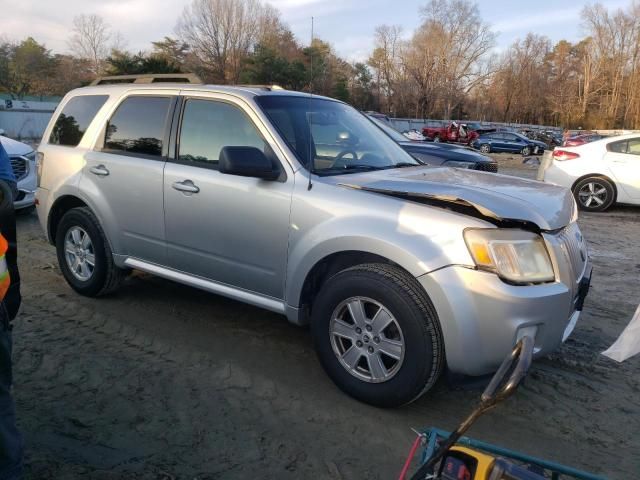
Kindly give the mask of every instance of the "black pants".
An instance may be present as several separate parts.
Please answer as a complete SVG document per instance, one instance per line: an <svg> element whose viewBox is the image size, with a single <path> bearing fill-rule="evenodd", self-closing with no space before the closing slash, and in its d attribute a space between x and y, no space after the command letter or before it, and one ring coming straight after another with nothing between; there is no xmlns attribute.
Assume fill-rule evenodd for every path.
<svg viewBox="0 0 640 480"><path fill-rule="evenodd" d="M12 342L11 331L8 314L4 305L0 302L0 480L14 480L22 478L22 466L23 444L22 437L17 429L14 403L11 394L12 375L11 360Z"/></svg>

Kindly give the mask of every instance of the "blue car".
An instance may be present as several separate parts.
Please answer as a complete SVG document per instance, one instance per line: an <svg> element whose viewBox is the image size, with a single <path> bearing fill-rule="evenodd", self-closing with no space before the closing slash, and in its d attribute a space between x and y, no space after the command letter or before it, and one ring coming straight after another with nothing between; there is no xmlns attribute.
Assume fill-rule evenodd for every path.
<svg viewBox="0 0 640 480"><path fill-rule="evenodd" d="M492 152L501 152L520 153L523 155L542 154L547 146L544 142L530 139L523 135L517 133L507 132L495 132L482 135L472 143L472 146L485 154Z"/></svg>

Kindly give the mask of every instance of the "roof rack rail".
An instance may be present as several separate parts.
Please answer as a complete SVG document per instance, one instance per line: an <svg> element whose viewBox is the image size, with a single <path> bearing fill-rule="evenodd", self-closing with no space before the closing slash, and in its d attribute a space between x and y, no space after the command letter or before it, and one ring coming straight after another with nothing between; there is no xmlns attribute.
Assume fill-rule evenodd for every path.
<svg viewBox="0 0 640 480"><path fill-rule="evenodd" d="M122 84L129 83L140 84L163 83L178 83L199 84L203 84L203 81L196 75L192 73L176 73L172 74L149 74L125 75L105 76L96 78L89 86L116 84Z"/></svg>
<svg viewBox="0 0 640 480"><path fill-rule="evenodd" d="M238 87L253 88L257 88L266 90L270 91L275 90L284 90L286 89L278 85L273 84L269 85L261 84L239 84Z"/></svg>

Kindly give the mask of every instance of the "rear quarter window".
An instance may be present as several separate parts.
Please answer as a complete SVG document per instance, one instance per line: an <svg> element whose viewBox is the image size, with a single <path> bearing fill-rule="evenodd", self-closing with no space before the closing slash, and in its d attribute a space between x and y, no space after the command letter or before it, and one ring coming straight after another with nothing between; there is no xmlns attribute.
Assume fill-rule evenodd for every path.
<svg viewBox="0 0 640 480"><path fill-rule="evenodd" d="M50 144L66 146L77 146L80 142L85 132L97 113L107 100L109 95L82 95L71 98L65 105L57 118L50 135L48 143Z"/></svg>

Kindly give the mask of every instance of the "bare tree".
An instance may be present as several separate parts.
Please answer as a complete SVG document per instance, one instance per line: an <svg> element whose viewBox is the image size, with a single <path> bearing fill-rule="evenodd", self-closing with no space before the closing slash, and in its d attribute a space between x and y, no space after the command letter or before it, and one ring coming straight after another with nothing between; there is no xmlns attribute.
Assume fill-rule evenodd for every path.
<svg viewBox="0 0 640 480"><path fill-rule="evenodd" d="M215 81L227 83L238 83L243 60L247 57L261 32L263 24L262 20L265 14L265 9L258 0L193 0L190 6L185 7L176 29L181 39L188 44L199 60L209 68ZM271 9L268 14L272 15Z"/></svg>
<svg viewBox="0 0 640 480"><path fill-rule="evenodd" d="M110 51L110 41L112 37L111 28L100 15L83 15L85 14L74 17L73 21L72 36L69 42L69 48L78 58L85 59L90 62L92 72L96 75L100 74L104 67L104 62ZM121 41L121 37L119 35L116 40Z"/></svg>

